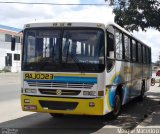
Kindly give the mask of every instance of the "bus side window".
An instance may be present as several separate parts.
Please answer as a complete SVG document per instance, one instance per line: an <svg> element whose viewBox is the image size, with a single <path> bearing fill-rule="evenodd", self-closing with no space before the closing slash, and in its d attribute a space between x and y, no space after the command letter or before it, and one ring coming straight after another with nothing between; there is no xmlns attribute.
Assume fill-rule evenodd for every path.
<svg viewBox="0 0 160 134"><path fill-rule="evenodd" d="M146 63L149 64L149 50L147 46L146 48L146 54L147 60L146 58Z"/></svg>
<svg viewBox="0 0 160 134"><path fill-rule="evenodd" d="M143 64L146 64L146 51L144 50L146 50L144 45L143 47Z"/></svg>
<svg viewBox="0 0 160 134"><path fill-rule="evenodd" d="M114 35L108 32L107 35L107 57L112 58L114 58Z"/></svg>
<svg viewBox="0 0 160 134"><path fill-rule="evenodd" d="M115 39L116 53L116 59L121 60L123 59L123 51L122 38L122 34L119 30L115 29Z"/></svg>
<svg viewBox="0 0 160 134"><path fill-rule="evenodd" d="M152 60L151 59L151 49L149 47L149 63L150 65Z"/></svg>
<svg viewBox="0 0 160 134"><path fill-rule="evenodd" d="M124 35L124 42L125 56L125 60L130 61L130 38L126 35Z"/></svg>
<svg viewBox="0 0 160 134"><path fill-rule="evenodd" d="M132 39L132 61L135 62L137 61L137 46L136 41Z"/></svg>
<svg viewBox="0 0 160 134"><path fill-rule="evenodd" d="M138 62L141 63L142 63L142 48L140 43L138 43Z"/></svg>

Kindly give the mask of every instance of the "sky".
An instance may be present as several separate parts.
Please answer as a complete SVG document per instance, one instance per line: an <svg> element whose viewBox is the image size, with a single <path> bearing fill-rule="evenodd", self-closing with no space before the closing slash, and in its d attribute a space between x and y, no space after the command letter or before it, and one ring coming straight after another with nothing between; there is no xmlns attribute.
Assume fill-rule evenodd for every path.
<svg viewBox="0 0 160 134"><path fill-rule="evenodd" d="M34 0L34 2L57 3L62 4L64 3L69 4L73 3L77 4L84 3L89 3L106 4L105 6L63 6L43 5L31 5L11 4L0 4L0 24L19 28L23 29L24 24L31 22L37 22L42 20L45 21L51 20L52 21L81 21L100 22L105 23L109 21L109 22L113 22L114 20L114 16L115 16L112 12L112 8L107 5L104 0L44 0ZM160 52L160 32L153 29L148 29L147 32L137 31L139 32L133 32L133 36L134 35L148 45L152 47L152 60L154 63L157 59L158 61L158 56ZM5 1L5 2L9 1L20 2L33 2L33 0L0 0L0 2Z"/></svg>

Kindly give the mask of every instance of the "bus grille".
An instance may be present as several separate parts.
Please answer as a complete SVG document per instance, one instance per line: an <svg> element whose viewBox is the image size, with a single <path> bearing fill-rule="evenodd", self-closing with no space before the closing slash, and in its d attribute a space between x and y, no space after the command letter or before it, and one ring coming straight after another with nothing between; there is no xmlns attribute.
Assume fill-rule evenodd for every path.
<svg viewBox="0 0 160 134"><path fill-rule="evenodd" d="M28 82L29 87L30 86L37 87L51 87L55 88L53 87L58 88L56 87L63 88L78 88L91 89L92 88L94 84L90 84L80 83L62 83L48 82L43 83L45 82L41 83L43 82Z"/></svg>
<svg viewBox="0 0 160 134"><path fill-rule="evenodd" d="M60 94L59 93L59 92L56 92L59 90L49 89L39 89L40 93L42 94L53 95L79 95L79 93L82 91L78 90L61 90L60 89Z"/></svg>
<svg viewBox="0 0 160 134"><path fill-rule="evenodd" d="M52 110L73 110L77 107L78 103L79 102L66 102L52 101L44 101L40 100L39 102L41 106L45 109Z"/></svg>

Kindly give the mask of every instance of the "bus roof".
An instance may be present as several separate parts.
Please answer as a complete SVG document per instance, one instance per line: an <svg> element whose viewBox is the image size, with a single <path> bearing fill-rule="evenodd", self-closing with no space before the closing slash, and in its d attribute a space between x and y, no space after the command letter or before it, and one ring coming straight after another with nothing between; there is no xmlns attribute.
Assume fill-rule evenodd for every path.
<svg viewBox="0 0 160 134"><path fill-rule="evenodd" d="M101 23L89 22L37 22L39 23L35 22L37 23L33 22L35 23L31 23L24 25L24 30L25 28L34 27L94 27L105 28L105 24Z"/></svg>

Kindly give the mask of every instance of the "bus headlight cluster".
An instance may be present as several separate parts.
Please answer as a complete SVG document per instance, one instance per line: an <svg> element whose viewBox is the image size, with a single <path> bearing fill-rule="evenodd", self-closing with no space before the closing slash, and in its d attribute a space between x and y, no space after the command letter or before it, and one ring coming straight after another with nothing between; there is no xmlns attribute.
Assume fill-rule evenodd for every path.
<svg viewBox="0 0 160 134"><path fill-rule="evenodd" d="M37 93L37 89L27 89L29 88L25 89L25 93Z"/></svg>
<svg viewBox="0 0 160 134"><path fill-rule="evenodd" d="M83 95L86 96L96 96L96 91L83 91Z"/></svg>

